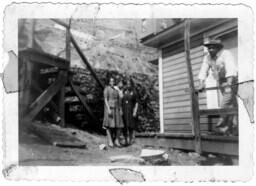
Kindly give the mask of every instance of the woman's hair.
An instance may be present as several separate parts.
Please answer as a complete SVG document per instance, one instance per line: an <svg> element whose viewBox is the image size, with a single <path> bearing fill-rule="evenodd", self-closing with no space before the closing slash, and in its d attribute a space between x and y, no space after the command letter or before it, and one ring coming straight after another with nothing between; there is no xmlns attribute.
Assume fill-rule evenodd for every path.
<svg viewBox="0 0 256 186"><path fill-rule="evenodd" d="M105 77L105 85L108 86L110 82L110 79L114 79L114 83L116 81L115 77L112 73L108 72Z"/></svg>
<svg viewBox="0 0 256 186"><path fill-rule="evenodd" d="M132 79L133 78L127 78L125 81L126 88L129 81L130 84L130 89L133 90L134 90L134 83Z"/></svg>

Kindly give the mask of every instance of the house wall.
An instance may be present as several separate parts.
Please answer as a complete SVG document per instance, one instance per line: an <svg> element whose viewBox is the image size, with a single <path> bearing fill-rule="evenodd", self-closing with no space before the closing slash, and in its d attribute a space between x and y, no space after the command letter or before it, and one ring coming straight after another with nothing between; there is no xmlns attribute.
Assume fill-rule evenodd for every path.
<svg viewBox="0 0 256 186"><path fill-rule="evenodd" d="M172 45L167 48L163 48L162 53L162 89L163 87L162 93L163 103L162 101L163 109L162 119L163 123L162 125L164 133L192 133L193 129L192 122L191 108L189 91L185 89L189 89L187 69L185 60L184 46L184 41ZM190 54L193 73L194 83L195 87L197 87L199 82L198 78L198 74L202 63L205 51L203 45L203 41L205 37L204 32L198 35L191 38L191 49ZM203 116L205 117L200 117L200 128L203 133L213 129L214 124L217 122L219 116L211 117ZM211 99L211 94L207 99L206 93L200 93L199 96L199 109L206 109L208 104ZM237 48L237 43L232 40L236 40L237 35L233 34L228 37L225 41L227 41L227 49L231 48L236 54ZM226 29L215 28L221 31L217 32L219 33L224 32ZM222 27L225 28L225 25Z"/></svg>

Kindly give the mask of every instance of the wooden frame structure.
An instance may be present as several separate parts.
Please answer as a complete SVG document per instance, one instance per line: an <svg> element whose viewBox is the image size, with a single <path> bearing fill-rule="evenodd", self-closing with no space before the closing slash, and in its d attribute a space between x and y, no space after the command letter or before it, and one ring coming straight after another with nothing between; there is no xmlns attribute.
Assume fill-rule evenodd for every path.
<svg viewBox="0 0 256 186"><path fill-rule="evenodd" d="M84 107L87 112L93 120L94 122L99 123L98 119L94 115L89 106L86 102L84 98L80 93L79 89L73 82L72 78L72 74L70 74L71 50L71 43L78 53L84 63L101 88L102 88L103 90L104 86L98 77L89 63L87 59L82 52L75 39L70 31L70 27L71 19L69 25L58 20L52 19L56 23L66 28L66 59L65 59L45 53L38 51L34 49L29 49L19 52L19 59L23 62L33 63L35 65L40 64L47 65L53 67L57 67L59 72L55 81L45 90L31 103L30 102L27 109L23 115L26 120L31 121L35 118L44 107L49 103L52 108L60 115L61 121L60 125L64 127L66 126L65 121L65 85L68 83ZM57 93L58 95L58 104L56 105L52 100ZM34 84L30 85L36 89L42 91L39 85Z"/></svg>

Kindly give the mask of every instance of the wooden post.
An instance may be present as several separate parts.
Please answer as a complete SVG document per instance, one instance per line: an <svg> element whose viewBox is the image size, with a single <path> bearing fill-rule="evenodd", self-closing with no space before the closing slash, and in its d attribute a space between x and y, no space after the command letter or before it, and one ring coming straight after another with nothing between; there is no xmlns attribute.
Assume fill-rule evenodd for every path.
<svg viewBox="0 0 256 186"><path fill-rule="evenodd" d="M199 108L198 99L197 95L195 91L193 76L191 64L190 55L190 20L188 19L185 20L184 40L185 51L187 68L188 76L190 91L190 98L192 114L193 130L195 137L195 151L200 154L201 152L201 141L200 132L199 113Z"/></svg>
<svg viewBox="0 0 256 186"><path fill-rule="evenodd" d="M69 32L70 38L70 40L76 50L84 63L86 65L88 69L89 70L96 81L100 86L103 90L104 89L104 85L100 80L94 71L87 59L80 48L73 36L71 32ZM53 21L62 26L66 28L69 28L69 25L57 19L52 19Z"/></svg>
<svg viewBox="0 0 256 186"><path fill-rule="evenodd" d="M70 38L73 45L76 50L84 63L87 67L89 71L90 71L92 75L95 79L102 89L104 89L104 85L103 84L98 77L91 66L87 59L81 50L76 41L71 33L70 34Z"/></svg>
<svg viewBox="0 0 256 186"><path fill-rule="evenodd" d="M59 112L61 119L61 123L59 124L63 127L66 127L65 120L65 85L67 81L68 80L66 80L64 85L60 88L59 99ZM71 54L70 41L70 30L68 26L66 29L66 60L70 62L71 58ZM64 72L66 73L66 78L68 72ZM70 66L70 63L69 64Z"/></svg>

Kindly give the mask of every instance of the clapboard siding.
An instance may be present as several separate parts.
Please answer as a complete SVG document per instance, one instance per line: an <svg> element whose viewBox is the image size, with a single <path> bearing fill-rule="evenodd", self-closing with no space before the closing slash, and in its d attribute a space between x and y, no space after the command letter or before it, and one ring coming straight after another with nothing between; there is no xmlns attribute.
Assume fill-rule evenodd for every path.
<svg viewBox="0 0 256 186"><path fill-rule="evenodd" d="M186 63L185 65L182 61L181 63L169 66L164 67L163 72L164 72L166 76L167 75L169 74L165 72L167 72L176 71L182 69L188 70L186 68ZM199 56L201 57L198 57L191 61L195 62L193 63L192 64L192 69L197 69L201 67L202 61L203 56Z"/></svg>
<svg viewBox="0 0 256 186"><path fill-rule="evenodd" d="M186 125L188 124L175 124L171 125L164 126L166 127L165 130L170 132L173 131L171 132L177 131L175 132L179 131L182 132L180 131L184 131L192 133L193 126L191 125L193 124ZM200 126L200 130L203 131L209 131L210 127L208 124L201 124Z"/></svg>
<svg viewBox="0 0 256 186"><path fill-rule="evenodd" d="M168 50L163 49L163 62L162 66L163 88L163 112L164 128L164 132L171 133L175 132L180 133L192 133L192 118L191 111L188 78L187 69L185 55L184 50L181 50L173 48L173 50L176 50L176 54L170 50L171 46ZM197 76L201 67L202 62L204 54L203 47L204 46L200 45L199 46L192 48L190 52L191 62L195 85L197 86L199 81ZM205 94L199 94L199 105L200 109L206 109L206 98ZM206 131L209 129L208 118L200 118L201 126L201 130ZM198 38L193 42L201 43ZM175 46L179 48L179 45ZM181 44L180 47L184 47Z"/></svg>
<svg viewBox="0 0 256 186"><path fill-rule="evenodd" d="M162 72L164 72L164 76L162 77L169 77L174 75L183 73L187 73L187 69L185 64L183 67L173 69L169 68L171 69L164 69L166 70ZM198 63L194 65L192 65L192 69L195 75L197 75L196 73L200 70L201 64L202 63ZM197 60L202 62L202 59Z"/></svg>
<svg viewBox="0 0 256 186"><path fill-rule="evenodd" d="M165 126L170 125L186 124L190 125L192 123L192 119L191 117L188 117L184 118L176 118L168 119L164 119L165 125ZM200 117L200 123L201 125L199 126L206 124L210 126L212 125L213 126L217 123L218 119L217 115L216 117L212 118L204 117ZM213 123L209 123L210 120Z"/></svg>
<svg viewBox="0 0 256 186"><path fill-rule="evenodd" d="M173 57L173 58L179 55L179 54L181 55L180 53L184 52L184 41L181 41L177 43L165 48L163 48L163 58L166 58ZM203 44L203 35L201 34L194 36L191 38L191 43L190 41L191 47L191 53L193 53L193 52L198 46L202 46Z"/></svg>
<svg viewBox="0 0 256 186"><path fill-rule="evenodd" d="M168 58L170 59L166 60L168 59L163 59L163 67L166 67L164 68L177 65L181 65L181 61L182 63L185 59L185 53L183 52L181 56L175 59ZM196 61L197 59L202 57L205 54L201 53L194 53L190 54L191 56L191 63L193 64L198 62ZM200 50L202 50L202 47L200 47ZM168 61L168 63L164 63L167 61ZM196 51L199 52L201 51ZM170 61L172 62L169 62Z"/></svg>

